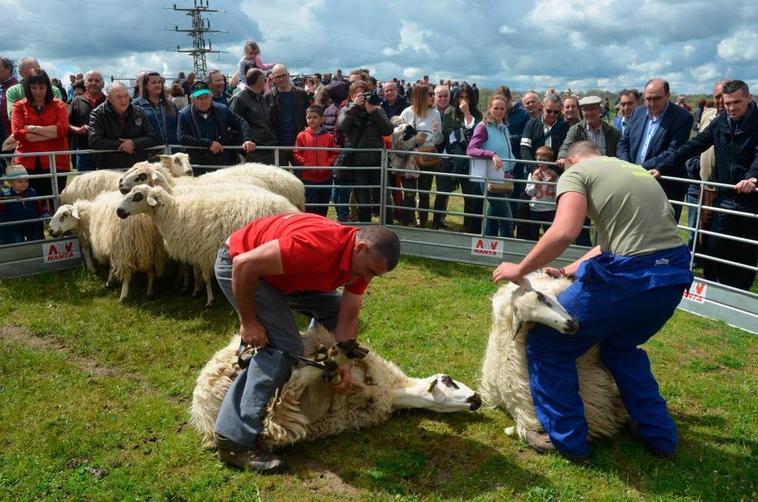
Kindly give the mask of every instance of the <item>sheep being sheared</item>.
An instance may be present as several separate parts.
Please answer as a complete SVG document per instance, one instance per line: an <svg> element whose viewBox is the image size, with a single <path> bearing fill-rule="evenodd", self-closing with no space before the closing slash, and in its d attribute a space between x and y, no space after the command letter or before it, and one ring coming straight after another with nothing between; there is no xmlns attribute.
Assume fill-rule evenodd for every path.
<svg viewBox="0 0 758 502"><path fill-rule="evenodd" d="M547 325L569 336L576 332L578 324L556 300L557 296L572 283L566 278L555 279L542 272L536 272L528 275L521 285L510 283L499 288L492 299L493 309L492 327L483 364L480 390L485 401L490 405L505 408L516 423L515 430L521 439L525 439L526 431L542 432L542 427L535 414L529 383L526 349L526 335L535 323ZM628 416L613 378L600 359L598 346L596 345L577 360L580 395L583 401L590 438L613 436L627 420Z"/></svg>
<svg viewBox="0 0 758 502"><path fill-rule="evenodd" d="M263 420L264 429L260 437L261 445L268 448L279 447L384 423L396 409L421 408L439 412L452 412L478 409L482 403L480 397L470 388L446 375L438 374L422 379L408 377L394 364L371 352L362 359L352 359L352 387L346 395L335 394L331 385L323 379L323 370L305 365L294 368L291 377L282 389L269 403L266 415ZM240 343L239 336L235 336L227 346L216 353L201 371L194 390L191 411L191 422L201 435L205 446L212 446L215 421L225 395L239 371L237 356ZM336 348L334 336L322 327L317 327L304 334L305 356L311 358L319 351L319 347L330 347L329 354L335 354L334 361L340 365L348 361L344 353Z"/></svg>

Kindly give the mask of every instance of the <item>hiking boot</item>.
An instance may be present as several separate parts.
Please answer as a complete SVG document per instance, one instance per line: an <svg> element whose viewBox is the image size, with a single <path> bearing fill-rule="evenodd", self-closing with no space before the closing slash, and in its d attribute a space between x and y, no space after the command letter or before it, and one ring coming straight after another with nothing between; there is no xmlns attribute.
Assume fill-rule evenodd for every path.
<svg viewBox="0 0 758 502"><path fill-rule="evenodd" d="M625 424L625 428L628 434L634 439L642 443L649 453L656 458L663 460L673 460L676 456L676 449L669 451L665 451L655 448L649 444L647 440L640 435L637 422L630 418Z"/></svg>
<svg viewBox="0 0 758 502"><path fill-rule="evenodd" d="M534 431L527 431L525 435L525 439L531 448L541 454L551 451L559 454L570 461L577 464L583 464L588 462L588 456L580 456L561 451L556 448L550 439L548 434Z"/></svg>
<svg viewBox="0 0 758 502"><path fill-rule="evenodd" d="M228 465L244 470L249 470L257 472L261 474L272 474L277 473L283 470L285 466L283 458L279 455L275 453L248 449L222 436L217 435L214 441L217 449L219 460Z"/></svg>

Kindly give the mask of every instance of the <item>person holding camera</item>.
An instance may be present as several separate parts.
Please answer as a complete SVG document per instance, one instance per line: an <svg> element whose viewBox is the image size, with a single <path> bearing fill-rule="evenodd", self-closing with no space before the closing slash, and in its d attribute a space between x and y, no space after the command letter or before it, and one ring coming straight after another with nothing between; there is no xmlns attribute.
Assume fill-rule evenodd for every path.
<svg viewBox="0 0 758 502"><path fill-rule="evenodd" d="M439 112L434 105L434 92L432 86L425 83L415 84L412 93L412 105L404 110L400 115L402 119L416 130L415 140L417 152L424 152L437 153L436 145L442 144L442 124ZM430 193L435 168L440 164L441 157L416 154L415 161L421 172L419 178L402 178L404 191L403 202L404 207L411 210L401 212L401 222L406 223L416 205L416 193L418 193L418 203L419 217L416 225L422 228L426 227L429 214L429 207Z"/></svg>
<svg viewBox="0 0 758 502"><path fill-rule="evenodd" d="M380 106L379 96L369 91L367 82L357 79L351 85L348 96L348 105L340 110L337 126L344 135L345 147L360 149L380 149L384 147L383 137L392 134L393 126ZM381 170L376 168L381 165L381 151L356 151L347 153L341 160L340 165L354 167L341 173L340 184L380 186ZM371 200L371 189L367 187L354 188L358 206L358 222L370 222L372 213ZM374 169L362 169L369 166Z"/></svg>

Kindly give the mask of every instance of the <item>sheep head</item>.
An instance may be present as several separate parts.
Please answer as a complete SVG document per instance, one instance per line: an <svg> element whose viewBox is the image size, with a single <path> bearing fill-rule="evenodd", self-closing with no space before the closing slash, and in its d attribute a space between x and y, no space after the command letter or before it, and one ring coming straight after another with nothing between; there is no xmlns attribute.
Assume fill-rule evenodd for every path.
<svg viewBox="0 0 758 502"><path fill-rule="evenodd" d="M139 185L145 185L154 186L167 183L166 177L156 168L147 162L139 162L126 171L119 181L119 191L123 194L128 194L133 187Z"/></svg>
<svg viewBox="0 0 758 502"><path fill-rule="evenodd" d="M161 187L151 187L147 185L137 185L123 198L117 209L117 214L120 218L124 219L133 214L151 214L155 208L162 204L161 199L166 193Z"/></svg>
<svg viewBox="0 0 758 502"><path fill-rule="evenodd" d="M447 374L437 374L421 379L411 379L411 384L407 387L400 388L393 391L392 409L421 408L443 413L465 411L474 411L481 407L482 402L481 398L477 393L461 382L453 379Z"/></svg>
<svg viewBox="0 0 758 502"><path fill-rule="evenodd" d="M180 152L170 155L159 155L160 163L170 171L171 175L175 177L188 176L193 176L193 170L187 153Z"/></svg>
<svg viewBox="0 0 758 502"><path fill-rule="evenodd" d="M49 223L49 228L50 234L54 237L60 237L69 232L73 232L78 233L81 225L81 220L77 208L73 205L68 204L60 206L51 219Z"/></svg>
<svg viewBox="0 0 758 502"><path fill-rule="evenodd" d="M495 322L500 323L510 324L509 328L515 338L525 324L543 324L565 334L574 334L579 328L579 324L553 296L534 289L529 279L523 278L519 284L510 283L500 288L492 300L492 308ZM545 276L544 280L555 280Z"/></svg>

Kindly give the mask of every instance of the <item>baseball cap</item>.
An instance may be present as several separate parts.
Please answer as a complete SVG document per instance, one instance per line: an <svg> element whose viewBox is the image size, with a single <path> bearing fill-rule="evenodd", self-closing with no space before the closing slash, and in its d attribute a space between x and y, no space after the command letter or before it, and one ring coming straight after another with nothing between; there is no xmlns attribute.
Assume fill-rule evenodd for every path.
<svg viewBox="0 0 758 502"><path fill-rule="evenodd" d="M203 81L197 81L192 85L192 90L191 97L198 97L205 94L212 94L208 87L207 83Z"/></svg>

